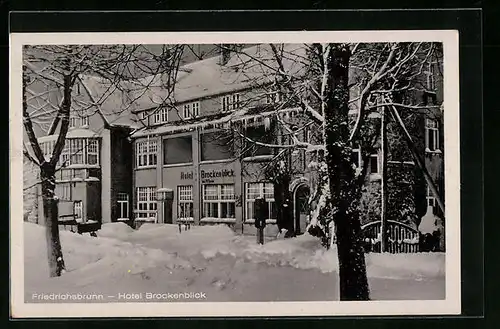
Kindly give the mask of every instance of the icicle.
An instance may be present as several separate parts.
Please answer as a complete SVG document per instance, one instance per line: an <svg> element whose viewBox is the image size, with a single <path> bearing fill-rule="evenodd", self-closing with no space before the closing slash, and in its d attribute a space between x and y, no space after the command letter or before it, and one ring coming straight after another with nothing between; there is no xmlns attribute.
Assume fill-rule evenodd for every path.
<svg viewBox="0 0 500 329"><path fill-rule="evenodd" d="M247 129L248 121L246 117L244 120L244 125L245 131Z"/></svg>
<svg viewBox="0 0 500 329"><path fill-rule="evenodd" d="M264 118L264 123L265 131L268 131L269 130L271 125L271 121L269 117L265 117L267 118Z"/></svg>

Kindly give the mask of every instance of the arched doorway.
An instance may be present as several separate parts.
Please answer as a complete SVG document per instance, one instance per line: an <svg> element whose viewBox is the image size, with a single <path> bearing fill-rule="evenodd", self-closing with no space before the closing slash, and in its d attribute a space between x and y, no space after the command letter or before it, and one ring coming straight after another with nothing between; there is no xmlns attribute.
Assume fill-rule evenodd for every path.
<svg viewBox="0 0 500 329"><path fill-rule="evenodd" d="M310 194L310 190L308 186L304 184L299 184L294 191L294 222L295 234L298 235L303 234L305 231L307 223L307 217L309 213L309 208L308 201Z"/></svg>

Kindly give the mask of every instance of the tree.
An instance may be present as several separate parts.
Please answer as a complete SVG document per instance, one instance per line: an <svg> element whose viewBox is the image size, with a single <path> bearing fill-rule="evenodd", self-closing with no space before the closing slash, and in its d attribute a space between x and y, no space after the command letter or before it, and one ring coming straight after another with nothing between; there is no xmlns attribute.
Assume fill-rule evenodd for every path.
<svg viewBox="0 0 500 329"><path fill-rule="evenodd" d="M256 141L259 145L281 149L301 149L314 154L309 165L317 170L318 179L311 201L315 204L309 230L324 238L331 220L335 225L340 273L340 300L369 300L369 293L363 247L360 235L359 205L363 186L366 181L368 159L378 145L380 136L380 124L370 119L370 115L386 108L402 130L406 132L405 123L398 117L399 111L422 112L439 106L418 103L413 96L423 90L421 81L425 66L438 50L439 46L433 43L374 43L370 44L315 44L302 46L271 44L267 47L260 47L258 51L238 51L241 62L237 69L254 81L254 86L269 91L283 93L284 99L274 105L275 121L286 136L287 143L264 143ZM281 120L282 110L288 107L298 107L301 115L308 120L308 124L319 136L317 143L301 139L291 125ZM419 160L411 137L405 132L405 139L438 202L442 206L442 200L431 177L426 172L425 164ZM360 149L362 167L351 155L354 148ZM264 79L256 77L256 71L260 72Z"/></svg>
<svg viewBox="0 0 500 329"><path fill-rule="evenodd" d="M165 46L154 52L150 51L147 46L129 45L39 45L24 47L23 70L23 122L27 141L24 145L24 155L39 167L42 190L43 210L45 221L49 271L49 276L60 276L65 267L59 235L58 218L58 198L55 194L56 180L55 173L67 164L59 160L66 143L66 137L69 127L70 116L76 114L82 117L98 113L105 117L100 107L114 96L121 100L116 111L121 112L128 108L151 89L154 83L159 84L153 79L137 79L144 76L162 76L161 85L163 92L159 108L168 102L175 84L175 79L182 51L182 46ZM48 156L43 153L37 138L37 134L57 135L56 143ZM75 93L74 86L85 91Z"/></svg>

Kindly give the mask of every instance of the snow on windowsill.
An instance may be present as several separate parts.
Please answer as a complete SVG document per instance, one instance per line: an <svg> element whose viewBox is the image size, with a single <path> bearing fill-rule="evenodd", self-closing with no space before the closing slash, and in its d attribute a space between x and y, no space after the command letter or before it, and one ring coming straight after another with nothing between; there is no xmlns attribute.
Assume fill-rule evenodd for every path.
<svg viewBox="0 0 500 329"><path fill-rule="evenodd" d="M246 157L241 160L244 161L249 161L247 162L256 161L270 160L275 156L271 155L258 155L260 156L256 156Z"/></svg>
<svg viewBox="0 0 500 329"><path fill-rule="evenodd" d="M234 161L236 159L222 159L218 160L208 160L202 161L201 160L200 165L209 164L223 163L230 162Z"/></svg>
<svg viewBox="0 0 500 329"><path fill-rule="evenodd" d="M101 165L97 164L71 164L60 168L63 169L99 169Z"/></svg>
<svg viewBox="0 0 500 329"><path fill-rule="evenodd" d="M439 149L437 149L432 151L428 148L426 148L425 151L426 153L433 154L442 154L442 151Z"/></svg>
<svg viewBox="0 0 500 329"><path fill-rule="evenodd" d="M201 223L235 223L237 219L233 218L219 218L209 217L205 217L200 220Z"/></svg>
<svg viewBox="0 0 500 329"><path fill-rule="evenodd" d="M244 221L244 224L253 224L255 223L255 219L253 218L249 218ZM266 224L276 224L276 219L266 219Z"/></svg>
<svg viewBox="0 0 500 329"><path fill-rule="evenodd" d="M168 164L164 164L163 167L164 168L181 167L184 166L192 166L193 164L193 162L188 162L184 163Z"/></svg>
<svg viewBox="0 0 500 329"><path fill-rule="evenodd" d="M144 166L136 167L135 170L151 169L155 169L156 167L156 165L147 165L149 166Z"/></svg>
<svg viewBox="0 0 500 329"><path fill-rule="evenodd" d="M177 222L178 224L189 223L194 223L194 218L192 217L188 217L190 218L177 218Z"/></svg>
<svg viewBox="0 0 500 329"><path fill-rule="evenodd" d="M91 177L87 178L83 181L90 182L96 182L100 181L99 178L95 177Z"/></svg>
<svg viewBox="0 0 500 329"><path fill-rule="evenodd" d="M128 221L131 219L127 218L118 218L117 221L119 222L123 222Z"/></svg>
<svg viewBox="0 0 500 329"><path fill-rule="evenodd" d="M151 218L135 218L135 221L138 222L152 222L152 223L156 222L156 218L149 217Z"/></svg>

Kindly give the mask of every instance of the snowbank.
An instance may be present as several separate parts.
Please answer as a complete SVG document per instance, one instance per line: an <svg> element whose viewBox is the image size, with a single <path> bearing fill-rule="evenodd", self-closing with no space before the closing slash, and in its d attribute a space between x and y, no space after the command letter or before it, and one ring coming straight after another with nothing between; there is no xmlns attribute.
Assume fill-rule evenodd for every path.
<svg viewBox="0 0 500 329"><path fill-rule="evenodd" d="M295 238L274 240L258 246L254 237L238 235L225 225L209 226L192 226L190 230L179 232L177 225L146 224L138 230L133 230L122 223L105 224L98 238L64 231L60 232L63 252L67 270L61 278L48 278L48 274L44 226L24 222L25 254L25 291L37 292L42 288L52 292L80 289L95 289L112 293L134 289L172 290L185 289L214 289L219 292L229 287L253 291L252 284L266 285L268 272L273 274L278 282L286 277L290 280L295 276L307 284L307 277L331 282L328 276L339 272L336 249L325 250L318 239L307 234ZM445 255L437 253L399 254L379 254L371 253L366 255L368 276L372 278L407 280L414 282L422 280L444 280ZM235 291L231 298L245 298L241 292ZM288 288L283 287L283 293L287 294Z"/></svg>
<svg viewBox="0 0 500 329"><path fill-rule="evenodd" d="M126 238L127 236L133 232L135 230L125 223L121 222L116 222L114 223L110 223L102 224L101 229L96 232L99 237L108 237L122 239Z"/></svg>

